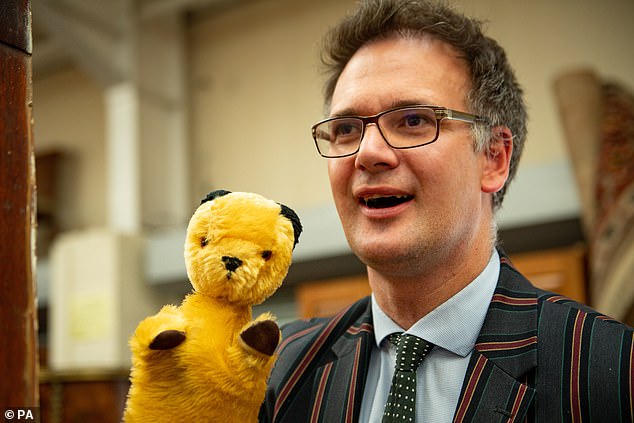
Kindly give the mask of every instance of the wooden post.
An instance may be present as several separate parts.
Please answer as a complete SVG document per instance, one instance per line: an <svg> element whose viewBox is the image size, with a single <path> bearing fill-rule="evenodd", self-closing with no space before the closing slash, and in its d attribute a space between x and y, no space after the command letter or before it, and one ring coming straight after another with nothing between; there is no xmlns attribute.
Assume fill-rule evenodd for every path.
<svg viewBox="0 0 634 423"><path fill-rule="evenodd" d="M31 25L30 0L1 0L0 5L0 292L0 338L2 342L0 349L0 372L2 379L0 386L0 409L38 406L38 376L34 269L35 189L35 175L33 153L31 99Z"/></svg>

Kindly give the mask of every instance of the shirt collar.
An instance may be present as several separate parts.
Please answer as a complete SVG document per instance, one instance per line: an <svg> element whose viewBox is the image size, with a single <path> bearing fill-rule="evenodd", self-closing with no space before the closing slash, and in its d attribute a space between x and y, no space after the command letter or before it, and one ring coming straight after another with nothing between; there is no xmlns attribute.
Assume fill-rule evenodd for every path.
<svg viewBox="0 0 634 423"><path fill-rule="evenodd" d="M499 277L500 261L498 252L494 249L488 263L482 272L467 286L419 320L406 332L424 339L442 348L461 356L466 357L473 349L482 326ZM390 333L405 331L382 311L372 294L372 307L374 331L376 344L380 348L382 342Z"/></svg>

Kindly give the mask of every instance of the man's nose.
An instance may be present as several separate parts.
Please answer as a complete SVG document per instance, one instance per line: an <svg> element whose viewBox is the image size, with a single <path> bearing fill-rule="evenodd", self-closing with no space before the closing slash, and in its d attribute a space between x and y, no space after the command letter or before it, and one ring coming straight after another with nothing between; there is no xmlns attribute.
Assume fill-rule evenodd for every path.
<svg viewBox="0 0 634 423"><path fill-rule="evenodd" d="M375 123L369 123L366 126L356 158L355 162L356 166L364 169L371 170L376 169L378 165L380 168L393 167L398 164L398 157L396 152L386 141L378 127Z"/></svg>

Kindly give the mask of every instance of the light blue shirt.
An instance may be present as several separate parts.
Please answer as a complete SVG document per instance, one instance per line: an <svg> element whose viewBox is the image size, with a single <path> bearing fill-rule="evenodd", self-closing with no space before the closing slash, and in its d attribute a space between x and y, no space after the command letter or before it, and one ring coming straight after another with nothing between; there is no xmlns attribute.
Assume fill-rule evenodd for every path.
<svg viewBox="0 0 634 423"><path fill-rule="evenodd" d="M456 408L469 360L482 326L498 280L500 263L498 252L494 250L486 268L472 282L452 297L415 323L406 333L415 335L436 345L417 369L416 423L436 423L451 422ZM372 302L373 323L376 343L371 351L370 364L362 404L360 421L364 423L380 423L388 395L395 366L396 350L387 338L390 333L405 332L380 309L373 295Z"/></svg>

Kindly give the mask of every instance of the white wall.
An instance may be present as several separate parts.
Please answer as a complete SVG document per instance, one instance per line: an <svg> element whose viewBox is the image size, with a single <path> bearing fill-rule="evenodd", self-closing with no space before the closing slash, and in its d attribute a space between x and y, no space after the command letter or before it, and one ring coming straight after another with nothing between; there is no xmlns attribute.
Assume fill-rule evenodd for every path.
<svg viewBox="0 0 634 423"><path fill-rule="evenodd" d="M254 3L221 16L197 20L192 29L192 65L191 69L195 187L198 192L205 192L210 186L258 192L294 206L310 207L328 201L329 193L324 164L316 155L310 134L310 125L322 116L321 79L318 73L318 44L322 35L335 16L341 16L352 1L319 1L274 0Z"/></svg>

